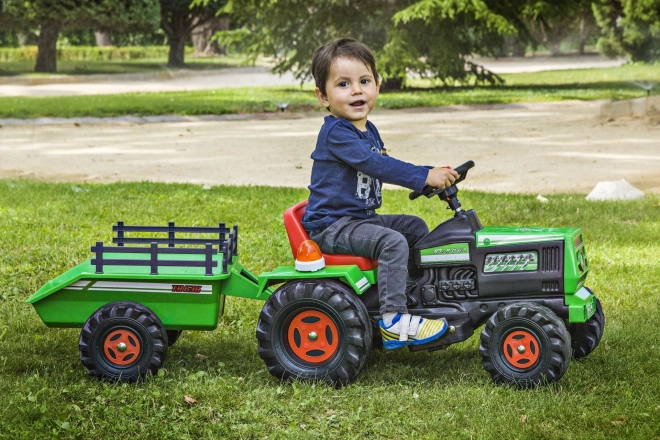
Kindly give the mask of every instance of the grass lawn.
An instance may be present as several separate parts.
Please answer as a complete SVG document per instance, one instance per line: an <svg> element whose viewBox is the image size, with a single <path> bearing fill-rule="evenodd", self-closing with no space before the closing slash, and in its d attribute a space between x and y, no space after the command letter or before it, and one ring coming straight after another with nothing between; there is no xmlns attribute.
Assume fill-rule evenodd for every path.
<svg viewBox="0 0 660 440"><path fill-rule="evenodd" d="M556 195L543 205L532 196L499 195L462 191L463 206L477 209L484 225L582 226L592 269L587 283L601 299L606 317L605 334L599 347L587 359L572 363L562 380L539 390L519 391L492 383L478 356L478 332L469 340L439 352L375 351L356 383L339 390L319 385L280 382L269 375L257 353L255 326L262 303L229 297L217 330L210 332L186 331L173 347L160 375L134 385L106 383L87 377L78 357L78 329L47 329L25 300L47 281L90 257L89 245L111 238L111 226L118 220L139 224L214 225L220 221L239 224L239 251L242 264L256 274L292 262L281 218L282 210L307 196L304 189L217 186L209 189L189 184L124 183L110 184L58 184L21 180L0 180L0 396L0 439L82 438L87 439L146 438L154 439L289 438L392 438L647 439L660 437L660 334L657 328L660 303L660 197L651 195L639 201L587 203L581 195ZM384 212L406 212L422 216L431 226L447 218L448 212L434 200L408 201L406 191L386 191ZM196 404L186 404L184 396L195 398Z"/></svg>
<svg viewBox="0 0 660 440"><path fill-rule="evenodd" d="M290 103L286 111L325 111L317 102L310 86L300 87L278 87L223 89L182 92L136 93L117 95L74 96L50 97L10 97L0 98L0 118L71 117L91 116L96 117L126 115L165 115L170 114L195 115L273 112L278 111L278 103ZM435 106L576 100L615 99L614 100L642 97L647 94L639 84L658 82L657 66L631 65L612 68L541 72L532 74L518 74L502 75L506 82L504 86L490 87L432 87L431 82L418 80L412 83L410 89L399 91L382 92L377 103L380 108L436 107Z"/></svg>
<svg viewBox="0 0 660 440"><path fill-rule="evenodd" d="M0 63L0 78L17 76L45 78L50 76L71 75L114 74L147 73L155 73L177 69L167 68L167 58L141 59L116 61L99 61L57 60L57 73L34 73L35 61L16 61ZM185 69L194 71L215 69L240 65L246 60L242 57L230 55L221 57L203 58L186 57L186 65Z"/></svg>

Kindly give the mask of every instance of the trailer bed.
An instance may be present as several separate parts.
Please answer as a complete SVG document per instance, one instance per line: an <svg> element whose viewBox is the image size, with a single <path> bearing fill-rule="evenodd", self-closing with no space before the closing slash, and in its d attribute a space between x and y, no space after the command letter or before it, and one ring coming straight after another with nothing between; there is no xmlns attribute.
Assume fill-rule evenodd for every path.
<svg viewBox="0 0 660 440"><path fill-rule="evenodd" d="M229 230L222 225L212 228L195 228L177 227L172 223L166 227L127 226L120 222L113 229L118 235L112 240L118 246L105 246L99 241L91 249L95 256L48 282L27 300L35 309L44 323L50 327L82 327L88 318L101 307L112 302L131 301L148 307L161 321L167 330L213 330L224 310L226 294L250 297L256 294L258 288L257 279L238 263L237 244L238 229ZM128 232L153 233L166 233L169 237L127 237ZM218 238L177 238L176 234L201 234L215 234ZM150 245L133 247L125 244ZM203 248L190 247L201 244ZM164 243L168 247L158 247Z"/></svg>

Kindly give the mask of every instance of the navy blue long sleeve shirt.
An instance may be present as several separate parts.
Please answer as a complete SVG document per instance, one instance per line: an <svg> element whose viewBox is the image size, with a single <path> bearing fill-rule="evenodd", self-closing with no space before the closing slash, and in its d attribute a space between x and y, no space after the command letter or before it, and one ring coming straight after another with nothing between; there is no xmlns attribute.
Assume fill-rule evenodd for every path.
<svg viewBox="0 0 660 440"><path fill-rule="evenodd" d="M368 120L365 133L361 131L347 120L330 116L326 116L318 137L316 147L311 156L314 162L312 168L309 200L302 222L304 228L308 231L324 229L344 216L359 218L368 218L375 215L375 210L382 205L381 182L399 185L417 191L421 191L427 178L429 167L413 165L386 155L383 142L375 126Z"/></svg>

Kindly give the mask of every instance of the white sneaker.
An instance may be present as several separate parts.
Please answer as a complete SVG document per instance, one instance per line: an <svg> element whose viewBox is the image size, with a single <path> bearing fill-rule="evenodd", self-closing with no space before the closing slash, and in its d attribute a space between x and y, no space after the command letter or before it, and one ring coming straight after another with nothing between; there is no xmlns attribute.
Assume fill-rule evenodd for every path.
<svg viewBox="0 0 660 440"><path fill-rule="evenodd" d="M427 319L412 315L399 313L392 321L391 325L386 327L382 319L379 321L379 325L383 342L386 349L395 349L410 345L421 345L432 341L438 338L444 334L448 327L446 320L443 318L439 320L431 319Z"/></svg>

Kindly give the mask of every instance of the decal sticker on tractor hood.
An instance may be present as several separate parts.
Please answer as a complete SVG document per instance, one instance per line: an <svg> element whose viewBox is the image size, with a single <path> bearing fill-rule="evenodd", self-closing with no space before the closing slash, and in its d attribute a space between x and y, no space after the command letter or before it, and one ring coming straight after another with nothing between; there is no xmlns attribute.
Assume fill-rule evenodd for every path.
<svg viewBox="0 0 660 440"><path fill-rule="evenodd" d="M476 233L477 241L477 247L499 246L554 241L562 241L565 237L566 231L561 228L543 228L513 227L486 227Z"/></svg>

